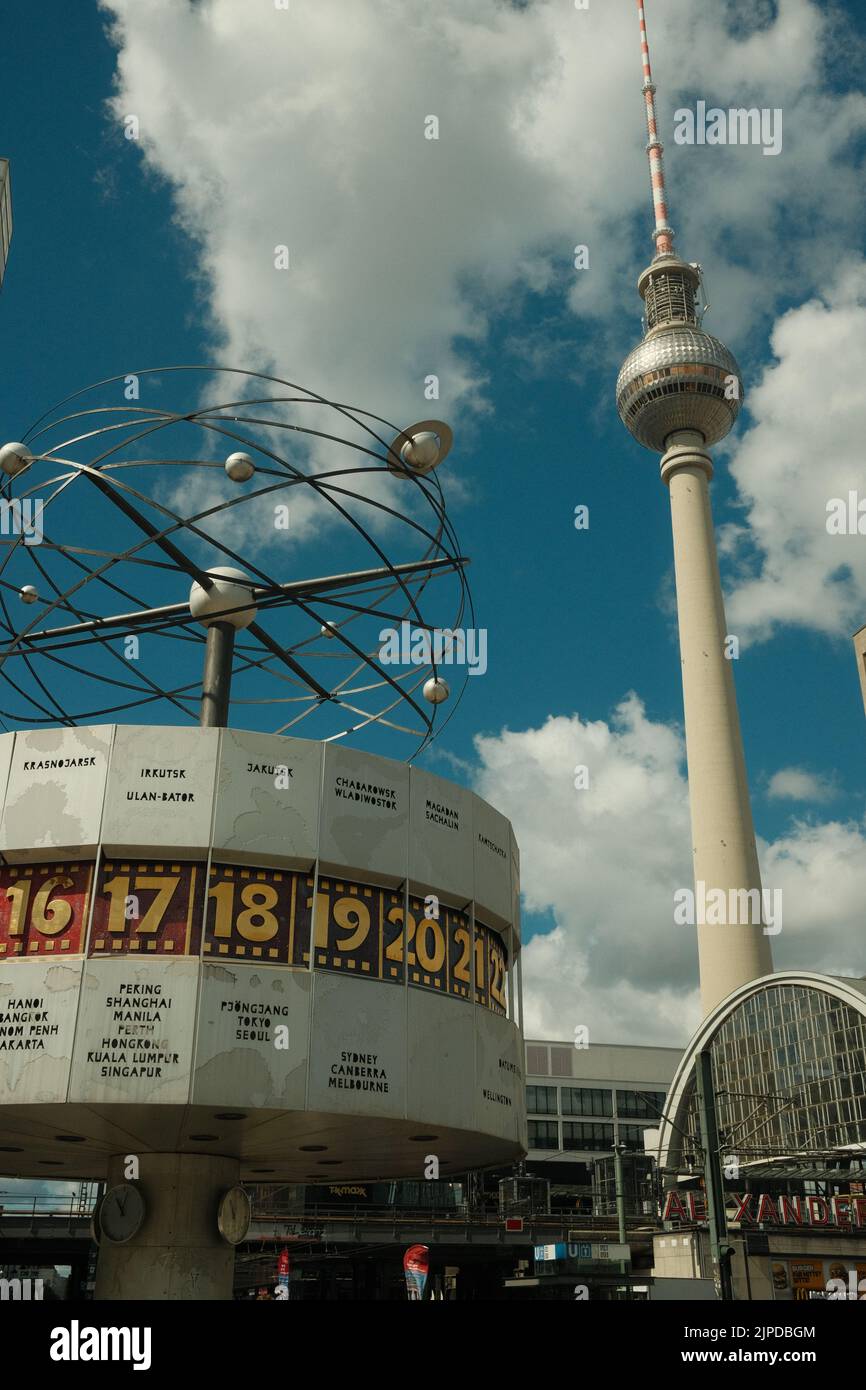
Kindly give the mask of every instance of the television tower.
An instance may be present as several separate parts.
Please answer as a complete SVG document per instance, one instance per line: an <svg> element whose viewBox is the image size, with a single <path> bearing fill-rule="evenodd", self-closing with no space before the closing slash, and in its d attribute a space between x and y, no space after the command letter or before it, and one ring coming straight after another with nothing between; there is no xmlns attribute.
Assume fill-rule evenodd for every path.
<svg viewBox="0 0 866 1390"><path fill-rule="evenodd" d="M739 366L725 345L702 330L697 295L702 286L700 265L685 262L674 252L674 233L668 222L662 146L658 133L643 0L638 0L651 179L655 216L653 261L639 278L638 289L645 305L645 336L623 363L616 385L617 410L623 422L639 443L661 454L661 478L670 491L695 876L701 998L705 1013L739 985L773 971L769 942L761 923L761 883L731 662L726 656L726 625L708 487L714 473L709 448L729 433L739 412L742 390ZM723 889L729 909L721 926L701 921L704 892Z"/></svg>

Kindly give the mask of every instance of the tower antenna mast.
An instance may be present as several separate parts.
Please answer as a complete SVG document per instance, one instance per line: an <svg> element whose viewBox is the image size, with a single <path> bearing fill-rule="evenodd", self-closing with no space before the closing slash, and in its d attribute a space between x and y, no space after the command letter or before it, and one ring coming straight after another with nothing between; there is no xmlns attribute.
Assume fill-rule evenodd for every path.
<svg viewBox="0 0 866 1390"><path fill-rule="evenodd" d="M654 237L658 256L673 255L674 230L668 223L668 213L663 160L663 145L658 136L655 103L656 86L653 81L643 0L637 0L638 8L643 68L643 90L645 98L648 139L646 148L649 161L655 220Z"/></svg>

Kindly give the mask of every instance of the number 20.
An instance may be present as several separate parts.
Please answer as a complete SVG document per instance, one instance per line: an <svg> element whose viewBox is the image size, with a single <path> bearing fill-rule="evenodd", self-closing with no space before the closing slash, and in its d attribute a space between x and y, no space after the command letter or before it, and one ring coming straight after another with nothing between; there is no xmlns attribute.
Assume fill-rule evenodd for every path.
<svg viewBox="0 0 866 1390"><path fill-rule="evenodd" d="M439 921L435 919L424 917L419 924L410 912L406 920L407 949L414 940L415 951L407 950L407 959L410 966L416 963L426 972L433 974L438 973L444 964L446 951L444 934ZM397 962L403 962L403 936L401 932L387 948L385 958ZM388 920L403 927L403 908L395 907L388 912ZM431 934L433 939L432 952L428 947L428 939Z"/></svg>

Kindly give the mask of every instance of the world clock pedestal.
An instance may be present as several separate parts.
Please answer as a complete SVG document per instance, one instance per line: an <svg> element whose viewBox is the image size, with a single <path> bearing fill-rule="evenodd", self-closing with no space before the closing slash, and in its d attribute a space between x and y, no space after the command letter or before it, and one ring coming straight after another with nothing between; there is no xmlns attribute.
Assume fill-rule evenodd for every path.
<svg viewBox="0 0 866 1390"><path fill-rule="evenodd" d="M101 1235L96 1275L95 1298L99 1300L231 1300L235 1249L222 1238L217 1226L220 1198L238 1182L241 1167L236 1159L205 1155L172 1153L143 1155L137 1187L144 1201L144 1219L138 1231L122 1243L115 1243ZM108 1168L108 1190L126 1185L126 1156L120 1155L111 1158Z"/></svg>

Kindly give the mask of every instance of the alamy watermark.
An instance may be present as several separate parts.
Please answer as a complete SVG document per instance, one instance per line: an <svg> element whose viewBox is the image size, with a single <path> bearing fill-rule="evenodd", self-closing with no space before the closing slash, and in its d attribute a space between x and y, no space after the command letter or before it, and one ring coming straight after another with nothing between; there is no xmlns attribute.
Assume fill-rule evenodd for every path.
<svg viewBox="0 0 866 1390"><path fill-rule="evenodd" d="M674 922L678 925L763 925L763 934L770 936L777 935L782 929L782 889L732 888L708 888L704 881L697 879L695 889L681 888L674 891Z"/></svg>
<svg viewBox="0 0 866 1390"><path fill-rule="evenodd" d="M445 665L466 665L470 675L481 675L487 671L487 629L448 629L415 627L407 620L403 620L399 630L393 627L382 629L379 634L379 659L383 665L391 664L424 666L433 663L438 667Z"/></svg>
<svg viewBox="0 0 866 1390"><path fill-rule="evenodd" d="M127 1326L82 1326L78 1319L72 1319L70 1325L56 1327L51 1331L50 1359L57 1362L90 1361L131 1362L133 1371L149 1370L152 1362L152 1331L151 1327Z"/></svg>
<svg viewBox="0 0 866 1390"><path fill-rule="evenodd" d="M42 544L44 533L42 521L44 505L42 499L28 498L0 499L0 535L22 535L26 546Z"/></svg>
<svg viewBox="0 0 866 1390"><path fill-rule="evenodd" d="M827 1281L826 1288L829 1299L862 1301L866 1300L866 1279L858 1279L858 1272L854 1270L846 1270L846 1277L842 1277L842 1271L838 1265L833 1265L831 1269L840 1269L840 1276L832 1277Z"/></svg>
<svg viewBox="0 0 866 1390"><path fill-rule="evenodd" d="M0 1278L0 1301L41 1301L43 1297L43 1280L39 1278L32 1279L28 1277L23 1279L16 1277L11 1279L7 1278Z"/></svg>
<svg viewBox="0 0 866 1390"><path fill-rule="evenodd" d="M708 108L706 101L698 100L694 111L689 108L678 108L674 114L674 141L680 145L761 145L765 156L777 156L782 151L782 123L783 113L781 108L731 108L726 110L714 107Z"/></svg>
<svg viewBox="0 0 866 1390"><path fill-rule="evenodd" d="M861 498L856 490L849 490L847 498L831 498L826 503L826 531L830 536L849 535L866 535L866 497Z"/></svg>

